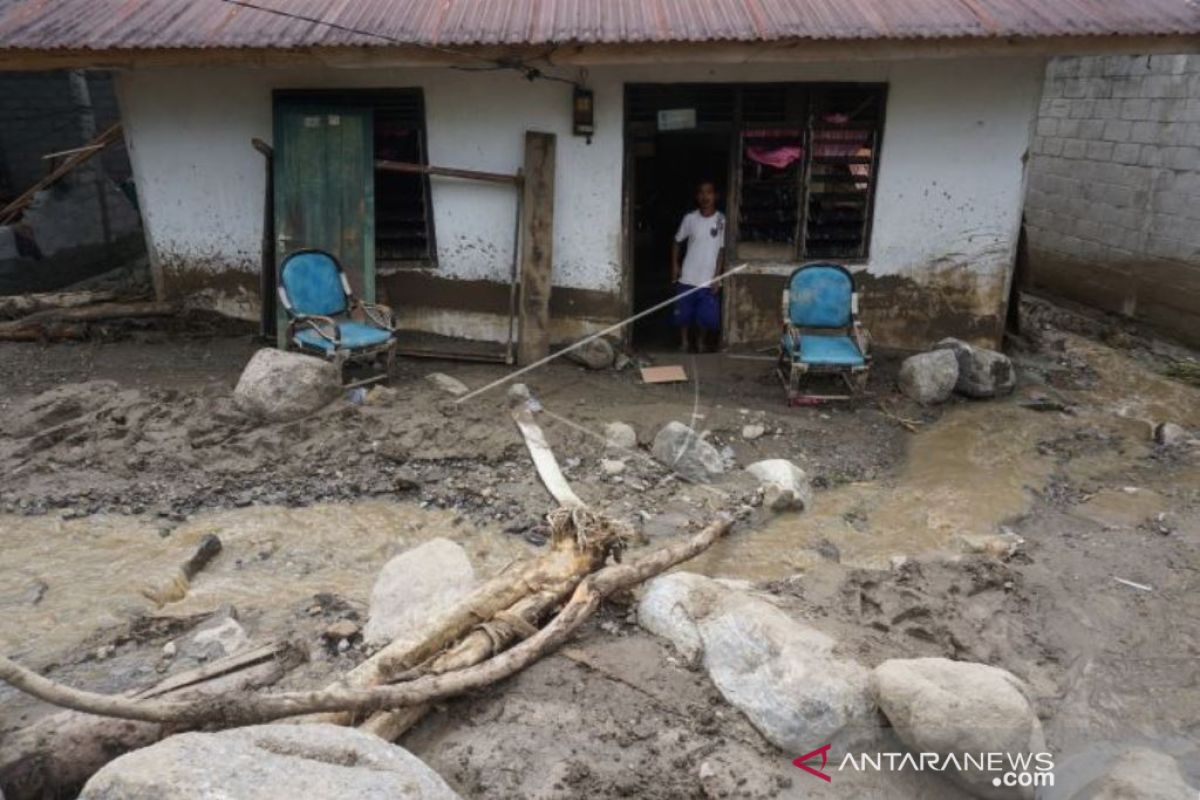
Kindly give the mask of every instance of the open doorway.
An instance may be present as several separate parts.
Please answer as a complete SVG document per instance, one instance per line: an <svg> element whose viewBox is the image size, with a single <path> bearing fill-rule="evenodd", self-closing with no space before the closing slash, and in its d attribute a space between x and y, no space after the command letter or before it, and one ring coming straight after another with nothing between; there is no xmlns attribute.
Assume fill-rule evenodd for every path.
<svg viewBox="0 0 1200 800"><path fill-rule="evenodd" d="M717 209L725 211L730 142L728 133L692 130L656 132L653 136L640 138L633 149L633 222L634 228L633 269L634 311L639 312L669 299L673 292L670 264L671 243L683 216L695 208L696 186L702 180L713 180L718 192ZM679 334L672 324L670 307L635 322L633 340L634 346L652 349L676 348L679 342Z"/></svg>

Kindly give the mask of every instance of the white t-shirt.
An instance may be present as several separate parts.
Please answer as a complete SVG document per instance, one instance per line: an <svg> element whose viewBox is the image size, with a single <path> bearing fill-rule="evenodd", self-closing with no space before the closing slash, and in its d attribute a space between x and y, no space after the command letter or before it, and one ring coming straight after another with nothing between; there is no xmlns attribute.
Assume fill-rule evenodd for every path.
<svg viewBox="0 0 1200 800"><path fill-rule="evenodd" d="M726 224L724 213L717 211L709 217L703 216L699 210L693 210L684 216L675 237L677 243L687 242L686 252L682 266L680 282L692 286L704 284L715 276L719 254L725 244Z"/></svg>

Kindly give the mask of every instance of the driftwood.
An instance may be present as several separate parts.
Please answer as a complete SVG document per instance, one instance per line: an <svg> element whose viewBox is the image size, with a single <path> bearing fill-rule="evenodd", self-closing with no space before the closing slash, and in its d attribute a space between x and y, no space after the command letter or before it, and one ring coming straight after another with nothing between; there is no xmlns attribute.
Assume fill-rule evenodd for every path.
<svg viewBox="0 0 1200 800"><path fill-rule="evenodd" d="M190 725L213 723L225 726L257 724L283 718L322 712L349 712L362 715L385 709L407 708L447 699L510 677L558 647L594 613L603 598L632 587L704 551L731 528L732 520L721 519L687 540L664 546L630 563L609 565L583 579L561 611L544 627L506 651L474 666L441 674L428 674L403 683L362 688L338 686L315 691L271 693L235 691L218 696L184 700L154 698L138 699L77 690L45 678L0 655L0 678L21 690L56 705L93 714L144 721Z"/></svg>
<svg viewBox="0 0 1200 800"><path fill-rule="evenodd" d="M179 567L169 580L158 586L148 586L141 589L141 594L160 606L183 599L190 588L192 579L212 561L222 550L221 540L214 534L209 533L203 538L192 555Z"/></svg>
<svg viewBox="0 0 1200 800"><path fill-rule="evenodd" d="M43 310L15 320L0 322L0 341L53 341L83 338L87 329L86 323L105 320L172 315L176 310L176 306L170 302L152 301L138 302L115 302L68 308Z"/></svg>
<svg viewBox="0 0 1200 800"><path fill-rule="evenodd" d="M123 753L151 744L181 728L162 723L116 719L71 710L56 713L8 736L0 744L0 790L8 800L36 800L44 797L71 796L100 768ZM207 697L271 685L305 659L301 649L287 642L264 646L212 662L168 678L152 687L134 694L131 699Z"/></svg>
<svg viewBox="0 0 1200 800"><path fill-rule="evenodd" d="M33 293L0 297L0 318L10 319L50 309L61 309L72 308L116 300L118 295L113 290L88 290L79 291L40 293Z"/></svg>

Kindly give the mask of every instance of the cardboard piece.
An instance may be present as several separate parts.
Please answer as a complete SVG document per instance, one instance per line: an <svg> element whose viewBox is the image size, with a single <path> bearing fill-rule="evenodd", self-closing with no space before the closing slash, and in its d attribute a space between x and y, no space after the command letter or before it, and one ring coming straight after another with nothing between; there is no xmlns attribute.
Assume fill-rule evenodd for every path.
<svg viewBox="0 0 1200 800"><path fill-rule="evenodd" d="M667 366L658 366L642 368L641 375L643 382L648 384L659 383L684 382L688 379L683 367L678 365L669 365Z"/></svg>

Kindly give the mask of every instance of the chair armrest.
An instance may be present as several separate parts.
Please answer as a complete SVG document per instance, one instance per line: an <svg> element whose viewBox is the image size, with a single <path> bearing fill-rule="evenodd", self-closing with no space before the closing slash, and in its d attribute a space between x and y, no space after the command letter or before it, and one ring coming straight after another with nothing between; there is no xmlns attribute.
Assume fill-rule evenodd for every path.
<svg viewBox="0 0 1200 800"><path fill-rule="evenodd" d="M869 359L869 354L871 338L868 330L861 325L856 319L853 325L852 335L864 359Z"/></svg>
<svg viewBox="0 0 1200 800"><path fill-rule="evenodd" d="M801 349L801 341L797 329L786 320L783 325L783 331L790 341L792 346L790 355L794 358L800 355Z"/></svg>
<svg viewBox="0 0 1200 800"><path fill-rule="evenodd" d="M356 305L361 308L367 320L380 327L392 332L394 327L393 318L393 312L390 306L382 304L370 304L359 301L355 301Z"/></svg>
<svg viewBox="0 0 1200 800"><path fill-rule="evenodd" d="M335 321L330 317L318 315L298 315L289 322L289 329L293 333L298 326L303 326L313 329L318 335L334 344L335 348L340 344L340 332Z"/></svg>

